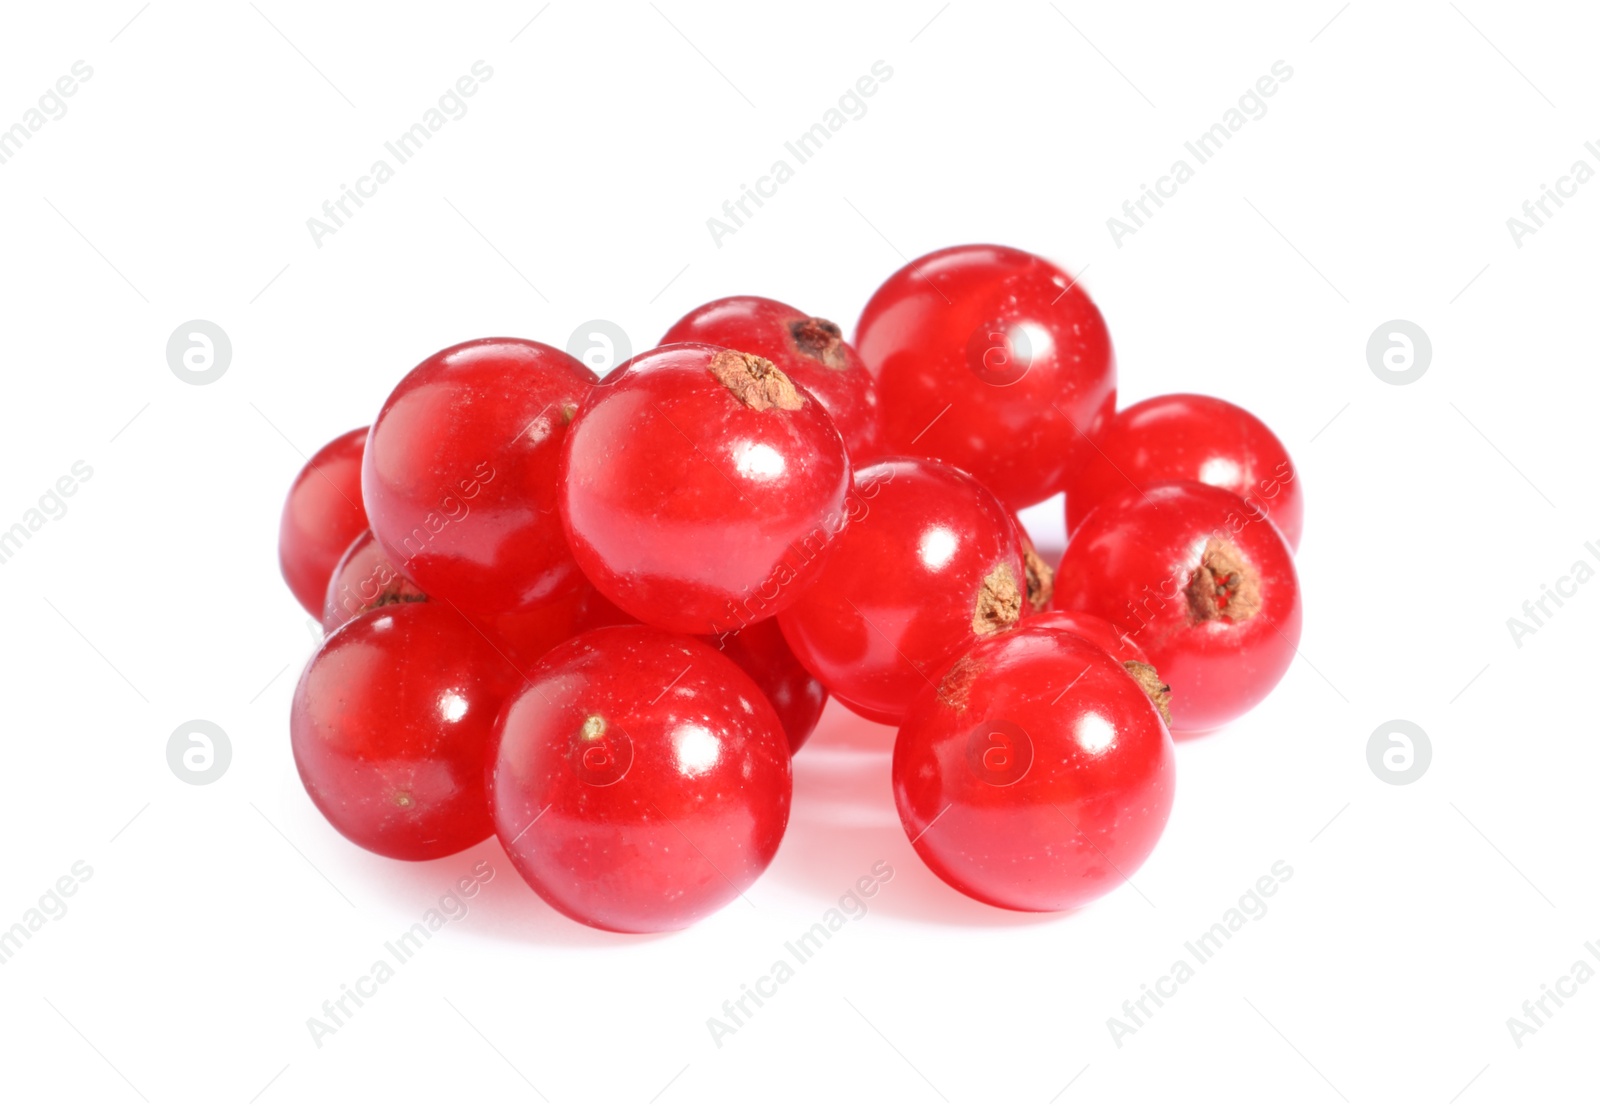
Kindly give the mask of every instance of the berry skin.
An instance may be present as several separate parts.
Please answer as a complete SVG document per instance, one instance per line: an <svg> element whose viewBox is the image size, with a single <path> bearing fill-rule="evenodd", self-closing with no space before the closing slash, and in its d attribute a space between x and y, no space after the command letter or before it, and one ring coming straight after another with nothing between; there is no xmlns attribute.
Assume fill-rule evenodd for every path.
<svg viewBox="0 0 1600 1106"><path fill-rule="evenodd" d="M788 739L791 753L797 752L815 729L827 701L827 690L797 660L784 638L776 620L768 619L753 624L736 633L708 640L753 679L765 694L778 716Z"/></svg>
<svg viewBox="0 0 1600 1106"><path fill-rule="evenodd" d="M465 343L438 352L411 371L389 396L370 433L363 470L363 489L374 535L395 566L429 594L479 615L529 609L547 597L577 588L582 580L555 515L557 466L568 423L596 379L590 369L559 349L522 339L490 338Z"/></svg>
<svg viewBox="0 0 1600 1106"><path fill-rule="evenodd" d="M828 320L813 317L777 301L753 296L736 296L716 300L696 308L670 327L660 343L699 342L753 353L770 360L796 384L818 400L835 423L853 460L862 465L883 454L877 394L871 375L855 350L842 339L840 327Z"/></svg>
<svg viewBox="0 0 1600 1106"><path fill-rule="evenodd" d="M1149 657L1127 631L1107 619L1081 611L1050 610L1027 616L1027 625L1058 630L1073 634L1095 645L1120 662L1136 661L1148 665Z"/></svg>
<svg viewBox="0 0 1600 1106"><path fill-rule="evenodd" d="M1226 489L1269 514L1294 550L1299 546L1304 510L1302 488L1286 449L1268 427L1248 411L1220 399L1196 394L1174 394L1150 398L1116 413L1094 440L1095 448L1083 451L1082 464L1069 472L1066 485L1066 521L1071 534L1095 506L1127 488L1188 479Z"/></svg>
<svg viewBox="0 0 1600 1106"><path fill-rule="evenodd" d="M1179 482L1123 491L1092 511L1071 536L1056 578L1056 607L1095 614L1124 626L1171 688L1170 708L1174 733L1216 729L1247 711L1269 693L1291 664L1300 635L1302 615L1298 581L1288 544L1271 521L1231 492L1194 482Z"/></svg>
<svg viewBox="0 0 1600 1106"><path fill-rule="evenodd" d="M917 853L937 876L964 894L992 905L1020 911L1065 911L1106 894L1130 877L1151 853L1167 821L1174 797L1175 757L1171 738L1146 694L1105 651L1073 635L1029 621L1016 630L980 642L949 671L938 688L924 688L911 706L896 738L891 772L901 822Z"/></svg>
<svg viewBox="0 0 1600 1106"><path fill-rule="evenodd" d="M954 659L981 638L1015 625L1025 605L1025 570L1013 517L978 482L956 469L925 459L898 459L870 466L857 473L850 524L815 584L778 621L798 660L852 711L875 721L896 725L916 692L938 680Z"/></svg>
<svg viewBox="0 0 1600 1106"><path fill-rule="evenodd" d="M307 612L320 618L328 582L339 560L354 539L368 527L361 491L362 458L368 431L364 428L345 433L318 450L296 477L291 486L280 520L279 551L281 571L296 599Z"/></svg>
<svg viewBox="0 0 1600 1106"><path fill-rule="evenodd" d="M522 690L506 704L496 728L496 753L490 787L496 832L520 873L546 902L582 924L620 932L656 932L680 929L723 907L745 891L771 862L787 824L792 786L789 747L777 717L758 687L739 668L705 643L643 625L598 628L571 640L545 655Z"/></svg>
<svg viewBox="0 0 1600 1106"><path fill-rule="evenodd" d="M1120 663L1156 706L1165 723L1171 724L1170 705L1171 687L1162 679L1144 651L1124 629L1105 619L1085 612L1052 610L1026 616L1026 624L1031 628L1047 628L1071 633L1098 647Z"/></svg>
<svg viewBox="0 0 1600 1106"><path fill-rule="evenodd" d="M763 358L703 344L679 344L648 351L619 366L593 393L569 429L561 460L560 514L581 569L607 599L641 621L685 634L718 634L772 615L792 603L819 572L846 521L844 510L851 472L843 441L822 406Z"/></svg>
<svg viewBox="0 0 1600 1106"><path fill-rule="evenodd" d="M1014 511L1060 491L1084 441L1114 409L1116 372L1110 338L1097 307L1069 275L1040 257L1002 246L972 245L944 249L913 261L889 278L873 295L857 324L855 345L877 382L887 448L893 452L934 457L971 473Z"/></svg>
<svg viewBox="0 0 1600 1106"><path fill-rule="evenodd" d="M294 696L290 724L293 751L300 776L314 804L341 834L369 851L395 859L422 860L450 855L485 839L492 830L485 787L492 726L503 701L516 686L517 675L460 615L440 603L420 602L391 605L363 614L328 636L305 668Z"/></svg>
<svg viewBox="0 0 1600 1106"><path fill-rule="evenodd" d="M382 606L397 603L427 601L426 594L398 571L388 557L376 543L370 530L364 530L351 544L336 566L328 583L322 614L323 630L329 633L362 614Z"/></svg>

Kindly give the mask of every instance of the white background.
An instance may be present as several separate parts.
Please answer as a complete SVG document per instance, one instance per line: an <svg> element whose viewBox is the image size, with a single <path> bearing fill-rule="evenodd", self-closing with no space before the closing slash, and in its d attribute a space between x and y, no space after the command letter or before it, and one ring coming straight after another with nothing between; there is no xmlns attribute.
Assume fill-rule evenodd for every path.
<svg viewBox="0 0 1600 1106"><path fill-rule="evenodd" d="M94 475L1 571L7 727L0 927L10 926L80 859L94 874L0 971L0 1098L26 1102L705 1101L1477 1103L1591 1099L1600 981L1587 983L1518 1047L1506 1023L1600 941L1593 671L1600 584L1585 585L1518 647L1505 623L1600 540L1593 493L1595 249L1600 183L1587 184L1519 247L1505 222L1600 139L1594 15L1561 5L1316 3L1308 5L856 4L368 5L123 3L8 6L0 26L0 125L11 125L79 58L94 76L0 171L0 323L4 329L0 529L18 520L79 459ZM887 779L891 733L832 709L796 764L794 817L777 862L742 901L681 935L619 939L565 921L520 883L495 843L415 866L363 854L320 820L293 772L288 700L314 639L276 571L280 499L306 453L371 417L395 380L434 349L481 334L516 334L560 344L586 319L612 319L643 349L688 307L727 293L767 294L850 324L874 286L909 257L972 239L1025 246L1081 274L1115 336L1124 402L1174 390L1208 391L1250 406L1289 444L1307 491L1302 655L1269 702L1223 732L1180 745L1177 802L1161 846L1129 885L1071 916L1013 916L960 898L921 867L896 821ZM482 895L319 1049L306 1024L481 859L498 873ZM896 874L879 896L719 1049L705 1024L880 859ZM425 149L319 249L305 224L481 58L494 75ZM1281 59L1294 77L1139 233L1115 245L1105 223ZM893 79L735 235L715 246L705 224L880 59ZM1114 1043L1108 1022L1280 859L1293 879L1135 1034ZM167 336L196 317L224 327L235 352L222 379L197 388L168 369ZM167 768L168 735L196 717L227 731L234 760L218 783L193 787ZM1379 381L1364 354L1375 327L1399 317L1432 336L1430 370L1407 387ZM1427 731L1433 760L1420 781L1396 787L1368 768L1368 737L1396 717ZM1029 516L1044 543L1060 545L1049 507Z"/></svg>

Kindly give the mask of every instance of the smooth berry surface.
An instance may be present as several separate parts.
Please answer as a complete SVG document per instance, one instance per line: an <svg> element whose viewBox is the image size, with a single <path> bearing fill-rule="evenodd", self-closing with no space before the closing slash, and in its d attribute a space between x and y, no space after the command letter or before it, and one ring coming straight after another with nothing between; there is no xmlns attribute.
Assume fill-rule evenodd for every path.
<svg viewBox="0 0 1600 1106"><path fill-rule="evenodd" d="M396 567L428 593L476 613L488 614L530 608L548 596L577 587L581 578L555 514L557 468L567 425L596 378L588 368L560 349L520 339L490 337L441 350L411 371L389 396L370 432L363 471L363 490L373 533Z"/></svg>
<svg viewBox="0 0 1600 1106"><path fill-rule="evenodd" d="M1071 537L1056 577L1055 604L1062 610L1081 610L1118 622L1142 648L1171 691L1170 708L1174 732L1211 730L1243 714L1268 694L1291 665L1300 636L1302 615L1298 580L1287 541L1268 518L1231 492L1192 481L1125 490L1092 511Z"/></svg>
<svg viewBox="0 0 1600 1106"><path fill-rule="evenodd" d="M500 716L491 790L496 831L517 869L538 894L559 911L587 925L622 932L653 932L680 929L722 907L747 890L774 857L787 823L792 788L789 745L775 712L750 677L704 642L641 625L603 628L580 635L548 653Z"/></svg>
<svg viewBox="0 0 1600 1106"><path fill-rule="evenodd" d="M341 435L318 450L294 479L281 514L279 534L280 569L295 598L308 613L321 618L326 590L335 567L353 540L368 527L361 489L361 470L367 427Z"/></svg>
<svg viewBox="0 0 1600 1106"><path fill-rule="evenodd" d="M846 521L844 507L852 473L843 442L824 408L765 358L691 343L660 347L629 360L595 389L567 433L561 468L560 512L578 562L591 581L611 602L643 622L684 633L717 634L771 616L793 602L822 569Z"/></svg>
<svg viewBox="0 0 1600 1106"><path fill-rule="evenodd" d="M838 699L855 712L873 720L896 725L915 693L940 679L951 662L979 639L1014 625L1025 607L1025 572L1015 520L991 494L966 473L926 459L898 459L866 467L857 474L850 522L818 580L778 621L797 658Z"/></svg>
<svg viewBox="0 0 1600 1106"><path fill-rule="evenodd" d="M336 566L329 581L322 611L322 624L325 632L331 632L367 611L393 603L425 601L427 597L425 593L398 571L368 530L364 530L351 544Z"/></svg>
<svg viewBox="0 0 1600 1106"><path fill-rule="evenodd" d="M753 624L740 631L708 640L753 679L765 694L780 719L792 752L797 752L815 729L827 701L827 690L798 661L783 636L776 620L768 619Z"/></svg>
<svg viewBox="0 0 1600 1106"><path fill-rule="evenodd" d="M1072 277L1041 257L1002 246L974 245L943 249L910 262L879 287L863 311L855 332L855 345L877 382L887 448L894 452L938 458L971 473L1014 510L1041 501L1061 489L1084 441L1114 409L1116 374L1110 337L1098 309Z"/></svg>
<svg viewBox="0 0 1600 1106"><path fill-rule="evenodd" d="M1027 617L1027 626L1035 628L1048 628L1073 634L1095 645L1120 662L1136 661L1145 664L1150 664L1149 657L1128 631L1107 619L1081 611L1049 610Z"/></svg>
<svg viewBox="0 0 1600 1106"><path fill-rule="evenodd" d="M294 694L290 725L293 753L302 781L315 805L341 834L371 852L398 859L421 860L449 855L485 839L492 830L485 786L490 741L496 714L516 684L516 674L457 613L435 602L390 605L363 614L331 634L309 661Z"/></svg>
<svg viewBox="0 0 1600 1106"><path fill-rule="evenodd" d="M937 688L925 688L911 707L896 739L891 773L901 822L917 853L942 880L975 899L1012 910L1055 911L1077 907L1117 888L1148 859L1167 821L1174 795L1175 759L1172 741L1154 706L1121 665L1096 646L1073 635L1034 622L978 644L955 665Z"/></svg>
<svg viewBox="0 0 1600 1106"><path fill-rule="evenodd" d="M860 465L874 460L883 452L878 398L871 374L837 325L774 300L752 296L732 296L707 303L688 313L667 331L660 343L699 342L757 354L770 360L822 404L838 428L854 461Z"/></svg>
<svg viewBox="0 0 1600 1106"><path fill-rule="evenodd" d="M1069 470L1066 485L1066 522L1070 534L1097 505L1128 488L1178 480L1195 481L1229 490L1269 514L1294 550L1299 545L1304 513L1303 487L1285 447L1266 425L1248 411L1215 397L1191 394L1171 394L1145 400L1116 413L1095 438L1095 448L1084 452L1081 465Z"/></svg>

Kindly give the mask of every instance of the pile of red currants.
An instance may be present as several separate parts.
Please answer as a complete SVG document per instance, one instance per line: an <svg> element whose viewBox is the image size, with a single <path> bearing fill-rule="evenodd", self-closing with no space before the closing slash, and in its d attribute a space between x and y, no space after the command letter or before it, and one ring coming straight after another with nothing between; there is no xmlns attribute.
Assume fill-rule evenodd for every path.
<svg viewBox="0 0 1600 1106"><path fill-rule="evenodd" d="M1172 809L1175 733L1214 730L1257 704L1287 671L1301 632L1301 607L1292 553L1302 526L1302 490L1280 440L1244 409L1201 395L1166 395L1117 411L1112 343L1097 307L1065 272L1035 255L999 246L960 246L912 261L875 291L849 344L837 325L762 297L729 297L698 308L603 380L565 351L523 339L478 339L435 353L400 380L371 425L324 446L294 481L282 518L279 555L291 590L328 632L294 692L291 729L295 761L311 799L343 836L384 857L440 858L496 835L527 883L554 908L587 925L631 933L683 928L738 897L772 861L789 818L792 762L831 695L860 716L896 727L891 778L901 822L917 853L949 885L986 904L1053 912L1091 901L1125 880L1151 853ZM1069 544L1054 572L1036 552L1015 512L1064 491Z"/></svg>

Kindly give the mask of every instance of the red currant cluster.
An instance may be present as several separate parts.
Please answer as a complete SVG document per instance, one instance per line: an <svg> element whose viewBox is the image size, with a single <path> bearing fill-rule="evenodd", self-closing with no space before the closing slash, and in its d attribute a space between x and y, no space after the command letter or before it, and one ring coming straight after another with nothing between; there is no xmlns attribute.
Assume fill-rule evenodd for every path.
<svg viewBox="0 0 1600 1106"><path fill-rule="evenodd" d="M562 350L522 339L481 339L438 352L403 377L370 426L324 446L294 481L283 516L279 551L290 588L328 631L295 691L290 728L298 770L314 803L344 836L381 856L439 858L496 835L527 882L556 909L588 925L632 933L682 928L739 896L772 861L789 818L792 756L814 729L829 694L863 717L898 727L891 774L901 821L918 854L948 884L984 902L1020 910L1064 910L1104 894L1144 862L1169 818L1175 776L1171 732L1211 730L1250 709L1280 680L1295 652L1302 614L1291 550L1301 530L1302 493L1282 443L1247 411L1202 395L1165 395L1116 412L1111 340L1097 307L1065 272L1037 256L998 246L937 251L896 272L867 303L851 346L836 325L768 299L736 296L699 307L603 380ZM1070 542L1055 573L1036 553L1014 512L1064 490Z"/></svg>

